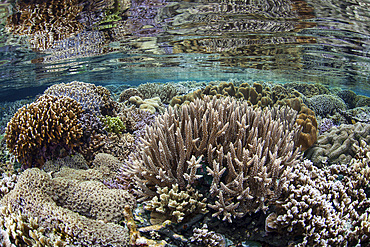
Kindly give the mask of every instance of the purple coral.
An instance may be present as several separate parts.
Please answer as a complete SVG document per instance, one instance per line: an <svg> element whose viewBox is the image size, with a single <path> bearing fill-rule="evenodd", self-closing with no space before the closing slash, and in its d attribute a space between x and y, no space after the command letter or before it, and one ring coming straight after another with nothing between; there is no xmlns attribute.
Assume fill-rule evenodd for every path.
<svg viewBox="0 0 370 247"><path fill-rule="evenodd" d="M331 119L325 118L321 121L321 124L319 126L319 133L320 135L324 133L325 132L329 131L332 127L336 126Z"/></svg>

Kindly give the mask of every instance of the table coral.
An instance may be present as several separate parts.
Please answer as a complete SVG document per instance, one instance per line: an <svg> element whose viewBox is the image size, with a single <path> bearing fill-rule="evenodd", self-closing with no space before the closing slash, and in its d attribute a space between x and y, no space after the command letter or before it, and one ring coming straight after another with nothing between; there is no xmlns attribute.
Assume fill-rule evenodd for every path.
<svg viewBox="0 0 370 247"><path fill-rule="evenodd" d="M6 134L7 145L10 151L14 154L24 167L37 166L42 166L46 160L54 156L58 156L61 149L65 148L68 152L81 145L82 129L79 120L82 110L80 104L74 100L68 97L57 97L49 95L41 95L35 102L20 108L7 125Z"/></svg>
<svg viewBox="0 0 370 247"><path fill-rule="evenodd" d="M291 164L298 162L300 151L295 145L299 134L299 128L295 125L296 111L286 107L262 110L249 107L247 103L238 101L229 97L221 99L205 97L203 101L198 99L191 103L180 108L169 107L163 115L158 116L152 126L147 126L141 143L127 161L121 176L129 180L135 188L135 193L143 200L150 199L157 195L156 186L162 187L170 187L176 182L181 190L186 190L189 184L195 188L197 184L201 184L208 193L208 206L214 210L214 215L229 221L234 217L241 217L248 213L267 209L269 204L278 198ZM201 168L190 161L193 156L197 159L203 155L205 166Z"/></svg>

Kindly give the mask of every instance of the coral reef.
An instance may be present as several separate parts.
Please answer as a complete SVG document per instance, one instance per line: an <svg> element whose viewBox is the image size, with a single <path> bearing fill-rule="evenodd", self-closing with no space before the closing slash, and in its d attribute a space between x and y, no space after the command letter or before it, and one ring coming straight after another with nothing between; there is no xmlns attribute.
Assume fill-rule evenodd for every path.
<svg viewBox="0 0 370 247"><path fill-rule="evenodd" d="M98 153L95 157L93 161L93 167L101 172L105 177L110 178L114 178L119 171L122 166L122 165L121 161L114 156L110 154L104 153Z"/></svg>
<svg viewBox="0 0 370 247"><path fill-rule="evenodd" d="M126 159L132 151L134 151L136 143L136 138L133 134L127 133L119 135L113 134L108 134L108 136L106 140L105 138L104 145L98 150L105 153L110 154L122 161Z"/></svg>
<svg viewBox="0 0 370 247"><path fill-rule="evenodd" d="M127 88L129 89L125 89L119 96L119 100L117 101L122 102L128 101L130 97L135 96L140 96L138 97L143 98L143 95L139 92L137 88Z"/></svg>
<svg viewBox="0 0 370 247"><path fill-rule="evenodd" d="M207 212L206 205L206 198L203 198L203 195L194 190L195 189L190 187L185 191L179 191L178 184L173 184L171 190L167 187L157 187L157 191L158 196L154 196L150 201L146 202L144 207L145 209L153 212L157 212L167 217L172 221L178 223L183 220L185 215L187 216L191 215L195 213L203 213Z"/></svg>
<svg viewBox="0 0 370 247"><path fill-rule="evenodd" d="M0 242L5 246L13 247L18 246L18 247L35 246L57 247L61 247L66 246L66 242L61 239L61 236L58 235L57 231L53 232L45 233L45 229L39 226L37 218L32 217L19 213L21 212L15 213L9 208L7 207L0 207L0 226L2 226L0 230L3 239Z"/></svg>
<svg viewBox="0 0 370 247"><path fill-rule="evenodd" d="M319 133L320 135L324 133L324 132L328 132L331 128L335 126L334 123L331 119L325 118L323 119L322 119L320 124L318 128L319 129Z"/></svg>
<svg viewBox="0 0 370 247"><path fill-rule="evenodd" d="M362 95L358 95L357 98L358 99L356 103L356 106L354 107L368 107L370 104L370 97L364 96Z"/></svg>
<svg viewBox="0 0 370 247"><path fill-rule="evenodd" d="M300 129L295 123L297 112L287 107L262 110L249 107L247 103L238 101L232 98L215 98L204 97L180 108L169 107L163 115L158 116L152 126L147 126L141 143L137 147L137 151L132 154L126 162L121 177L131 182L134 187L134 191L141 200L146 200L158 196L156 187L170 187L177 183L181 191L200 183L207 192L208 206L216 212L212 215L231 221L233 217L241 217L248 213L267 210L269 204L279 197L281 188L284 183L291 164L298 162L301 155L296 145ZM201 168L197 163L201 156L206 158ZM190 162L194 155L197 162Z"/></svg>
<svg viewBox="0 0 370 247"><path fill-rule="evenodd" d="M54 160L49 160L45 162L42 168L42 170L46 171L47 172L58 172L63 167L67 167L75 169L83 169L85 170L89 168L87 161L84 158L82 154L78 153L75 153L77 154L66 156L67 157L58 158Z"/></svg>
<svg viewBox="0 0 370 247"><path fill-rule="evenodd" d="M340 163L346 163L350 161L356 154L356 150L354 148L354 144L358 145L362 139L368 143L370 142L370 124L361 123L357 123L352 125L343 124L339 126L333 127L328 131L319 136L316 144L308 150L306 152L306 157L312 161L316 165L321 166L329 162L329 163L333 164Z"/></svg>
<svg viewBox="0 0 370 247"><path fill-rule="evenodd" d="M142 110L147 111L153 114L158 111L158 112L162 113L164 110L164 108L161 101L159 97L150 98L148 99L144 99L144 100L138 96L133 96L129 98L129 101L137 106Z"/></svg>
<svg viewBox="0 0 370 247"><path fill-rule="evenodd" d="M62 233L67 244L71 246L128 246L129 240L129 236L127 230L123 227L114 223L124 219L123 213L124 207L128 205L133 208L135 201L130 194L123 190L109 189L97 180L93 180L88 176L89 180L80 180L84 177L78 176L74 176L74 169L68 168L64 168L71 171L66 174L71 174L73 178L58 176L64 173L60 172L53 174L54 178L37 168L33 168L26 170L21 174L15 187L12 191L3 197L0 202L4 206L8 207L11 211L16 212L20 211L30 217L37 217L39 226L49 231L56 229Z"/></svg>
<svg viewBox="0 0 370 247"><path fill-rule="evenodd" d="M118 135L119 134L126 130L126 127L123 122L119 117L115 117L107 116L102 118L102 123L103 121L104 128L106 131L114 133Z"/></svg>
<svg viewBox="0 0 370 247"><path fill-rule="evenodd" d="M355 108L358 100L356 93L350 90L341 90L337 92L336 95L342 99L346 104L349 109Z"/></svg>
<svg viewBox="0 0 370 247"><path fill-rule="evenodd" d="M10 192L14 187L17 181L18 177L16 174L7 175L6 173L2 173L2 178L0 182L0 198L1 198L6 194Z"/></svg>
<svg viewBox="0 0 370 247"><path fill-rule="evenodd" d="M201 246L212 247L212 246L219 247L226 247L226 242L222 235L218 234L213 231L209 231L208 228L207 224L203 224L202 228L195 228L193 231L193 235L190 239L191 242L193 242L203 245Z"/></svg>
<svg viewBox="0 0 370 247"><path fill-rule="evenodd" d="M148 99L152 98L159 97L161 101L165 104L169 104L172 98L178 94L177 90L175 86L169 83L164 84L158 83L147 83L139 85L137 89L142 96L143 99Z"/></svg>
<svg viewBox="0 0 370 247"><path fill-rule="evenodd" d="M335 95L325 94L321 95L317 95L310 98L304 98L304 102L307 106L315 111L315 113L324 117L330 114L332 114L339 109L341 110L345 110L346 109L346 105L344 101L342 99Z"/></svg>
<svg viewBox="0 0 370 247"><path fill-rule="evenodd" d="M24 167L37 166L42 166L47 159L54 156L59 157L61 149L65 149L66 151L70 151L77 147L81 144L82 130L79 120L82 110L80 104L71 98L62 96L58 97L47 95L41 95L35 102L20 108L7 125L6 134L6 140L9 150L14 154Z"/></svg>
<svg viewBox="0 0 370 247"><path fill-rule="evenodd" d="M82 108L86 113L91 112L95 115L102 115L101 111L104 106L109 103L104 101L108 100L104 98L98 88L93 84L76 81L68 83L61 83L53 85L44 91L44 94L51 95L59 97L63 96L67 96L75 100L81 104Z"/></svg>
<svg viewBox="0 0 370 247"><path fill-rule="evenodd" d="M298 116L297 115L296 123L302 127L299 137L298 141L298 145L300 146L302 151L306 150L314 144L317 140L317 121L315 115L315 113L310 109L304 106L302 106Z"/></svg>
<svg viewBox="0 0 370 247"><path fill-rule="evenodd" d="M355 146L358 157L351 160L350 164L332 165L323 170L316 167L308 160L294 165L290 177L283 188L282 196L275 208L266 219L266 228L267 232L278 232L285 235L293 236L296 242L294 246L368 246L370 242L369 224L369 212L370 200L364 191L368 188L370 178L370 151L367 144L362 140L360 146Z"/></svg>
<svg viewBox="0 0 370 247"><path fill-rule="evenodd" d="M329 89L324 86L324 85L316 83L317 84L299 83L294 82L292 83L287 83L283 84L283 87L291 90L292 89L296 90L301 93L307 97L312 97L317 95L326 94L330 94L330 93Z"/></svg>

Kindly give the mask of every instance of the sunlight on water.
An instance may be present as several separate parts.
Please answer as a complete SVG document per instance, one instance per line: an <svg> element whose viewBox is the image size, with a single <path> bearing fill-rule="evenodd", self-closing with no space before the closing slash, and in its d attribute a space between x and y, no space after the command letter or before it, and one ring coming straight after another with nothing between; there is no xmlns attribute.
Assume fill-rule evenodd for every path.
<svg viewBox="0 0 370 247"><path fill-rule="evenodd" d="M44 1L40 4L32 1L3 2L0 6L0 17L2 34L0 38L0 85L3 97L22 88L44 88L52 84L76 80L92 82L98 84L137 84L149 81L222 80L233 78L251 80L271 80L279 82L299 81L306 82L319 82L328 86L347 88L369 95L369 52L370 48L368 2L321 1L317 0L301 1L262 0L228 1L223 0L178 2L161 0L149 1L112 1L101 1L92 3L80 0L63 0L57 6Z"/></svg>

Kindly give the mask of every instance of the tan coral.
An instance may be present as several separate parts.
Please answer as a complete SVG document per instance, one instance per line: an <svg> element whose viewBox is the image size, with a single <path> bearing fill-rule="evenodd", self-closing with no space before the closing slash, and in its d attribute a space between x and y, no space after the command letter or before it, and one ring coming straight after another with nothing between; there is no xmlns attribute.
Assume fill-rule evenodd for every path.
<svg viewBox="0 0 370 247"><path fill-rule="evenodd" d="M148 99L144 99L144 100L138 96L133 96L129 98L129 100L130 102L135 104L142 110L147 111L153 114L154 113L158 111L158 112L162 112L164 111L164 107L162 105L161 101L159 97L156 97Z"/></svg>
<svg viewBox="0 0 370 247"><path fill-rule="evenodd" d="M184 190L179 191L178 185L174 184L170 190L168 187L160 188L158 186L157 191L158 196L153 197L150 201L146 202L144 209L159 213L164 215L165 219L171 219L173 222L178 223L182 221L184 217L195 213L203 213L207 212L206 205L206 198L203 198L203 195L199 193L189 186Z"/></svg>
<svg viewBox="0 0 370 247"><path fill-rule="evenodd" d="M51 156L58 156L58 154L52 151L57 147L72 150L81 144L82 130L79 120L82 110L80 104L74 100L68 97L57 97L49 95L41 95L35 102L20 108L7 125L6 132L7 145L9 149L18 159L24 166L42 166L47 158ZM55 149L58 153L61 150Z"/></svg>
<svg viewBox="0 0 370 247"><path fill-rule="evenodd" d="M231 98L213 98L205 97L203 101L198 99L187 105L182 105L180 109L171 107L162 115L157 117L155 123L151 126L146 128L146 132L138 149L126 163L123 175L133 180L136 194L143 200L150 199L157 195L155 186L164 187L169 187L177 183L180 189L184 189L191 183L195 183L207 173L213 178L209 185L210 199L208 206L216 211L215 216L222 216L224 220L232 221L232 217L241 217L248 213L267 209L269 204L277 199L289 172L289 167L297 162L300 157L300 153L295 144L300 129L295 125L296 112L288 108L276 108L265 110L250 108L246 102L241 102ZM200 174L192 172L188 162L193 156L197 158L203 156L205 166ZM190 179L190 174L201 175L194 179Z"/></svg>
<svg viewBox="0 0 370 247"><path fill-rule="evenodd" d="M3 243L5 243L5 246L13 247L18 246L36 246L57 247L61 247L66 246L66 242L62 240L55 228L53 232L45 232L45 229L43 227L39 226L37 218L30 217L20 212L17 213L13 212L11 208L4 206L0 207L0 227L2 234L5 239L3 239Z"/></svg>
<svg viewBox="0 0 370 247"><path fill-rule="evenodd" d="M49 230L56 229L66 238L67 244L71 244L79 246L129 246L129 235L126 229L119 225L108 220L117 221L124 218L123 214L123 210L126 205L132 207L134 202L131 196L122 191L110 190L101 183L93 180L89 181L68 180L61 177L54 178L36 168L28 169L22 173L14 189L2 198L0 203L5 206L16 212L20 210L31 217L37 217L39 226ZM113 215L113 218L105 217ZM99 214L93 212L100 212Z"/></svg>

